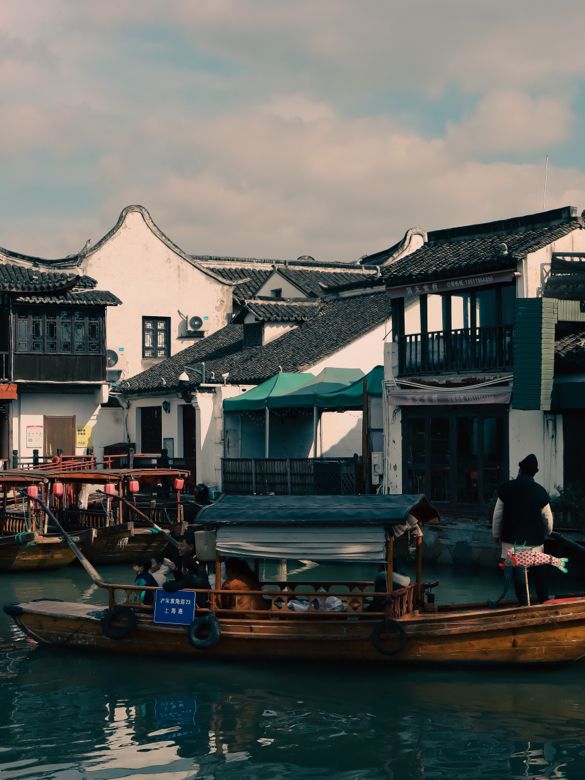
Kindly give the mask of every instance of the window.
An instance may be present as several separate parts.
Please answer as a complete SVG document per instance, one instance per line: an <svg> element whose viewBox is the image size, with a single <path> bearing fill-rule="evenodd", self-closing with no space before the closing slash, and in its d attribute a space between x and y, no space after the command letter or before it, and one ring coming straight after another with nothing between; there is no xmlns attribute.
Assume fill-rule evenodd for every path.
<svg viewBox="0 0 585 780"><path fill-rule="evenodd" d="M82 311L38 311L30 312L22 311L16 314L16 327L15 352L20 353L51 354L104 354L103 326L103 318L93 313L89 314Z"/></svg>
<svg viewBox="0 0 585 780"><path fill-rule="evenodd" d="M454 505L485 507L493 500L497 487L507 476L507 407L486 407L471 406L467 407L403 409L402 425L403 437L403 484L405 493L424 493L432 500Z"/></svg>
<svg viewBox="0 0 585 780"><path fill-rule="evenodd" d="M149 358L168 357L170 354L170 318L160 317L142 317L143 344L143 358Z"/></svg>

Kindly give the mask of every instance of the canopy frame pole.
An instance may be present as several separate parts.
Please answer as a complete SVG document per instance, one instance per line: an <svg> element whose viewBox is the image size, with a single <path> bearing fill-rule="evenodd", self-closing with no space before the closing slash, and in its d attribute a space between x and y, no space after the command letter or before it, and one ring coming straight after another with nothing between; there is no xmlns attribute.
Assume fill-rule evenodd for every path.
<svg viewBox="0 0 585 780"><path fill-rule="evenodd" d="M393 568L394 546L394 537L391 531L388 531L386 538L386 587L387 593L392 592L393 586Z"/></svg>
<svg viewBox="0 0 585 780"><path fill-rule="evenodd" d="M423 538L422 534L419 534L416 539L415 567L416 573L416 587L417 601L419 605L422 603L423 594L422 589L422 566L423 544Z"/></svg>
<svg viewBox="0 0 585 780"><path fill-rule="evenodd" d="M264 455L265 459L269 459L269 451L270 429L270 425L269 410L267 405L265 408L265 432L264 451Z"/></svg>
<svg viewBox="0 0 585 780"><path fill-rule="evenodd" d="M318 456L318 409L316 405L314 405L313 410L313 457L316 459Z"/></svg>

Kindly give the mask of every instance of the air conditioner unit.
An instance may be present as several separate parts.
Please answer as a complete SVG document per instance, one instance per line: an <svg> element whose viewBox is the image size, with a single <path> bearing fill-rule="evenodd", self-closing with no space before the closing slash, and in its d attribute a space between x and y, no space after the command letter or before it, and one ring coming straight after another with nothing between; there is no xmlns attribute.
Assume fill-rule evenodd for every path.
<svg viewBox="0 0 585 780"><path fill-rule="evenodd" d="M378 484L381 480L383 476L384 466L384 456L383 452L372 452L370 456L371 460L371 476L373 484Z"/></svg>
<svg viewBox="0 0 585 780"><path fill-rule="evenodd" d="M124 379L128 377L128 361L126 355L115 350L109 349L106 352L106 378L108 383L114 386Z"/></svg>
<svg viewBox="0 0 585 780"><path fill-rule="evenodd" d="M201 338L204 334L204 330L202 329L203 323L203 318L197 315L185 317L183 321L184 329L184 337Z"/></svg>

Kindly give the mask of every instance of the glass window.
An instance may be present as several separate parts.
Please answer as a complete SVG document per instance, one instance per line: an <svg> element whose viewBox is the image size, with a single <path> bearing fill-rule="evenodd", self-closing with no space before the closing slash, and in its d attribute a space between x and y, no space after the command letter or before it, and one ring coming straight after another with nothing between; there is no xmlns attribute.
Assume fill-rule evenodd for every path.
<svg viewBox="0 0 585 780"><path fill-rule="evenodd" d="M76 354L87 352L87 331L86 327L87 325L86 318L79 315L77 315L74 320L74 351Z"/></svg>
<svg viewBox="0 0 585 780"><path fill-rule="evenodd" d="M166 357L170 355L170 318L163 318L145 317L142 319L143 327L143 358L149 358Z"/></svg>
<svg viewBox="0 0 585 780"><path fill-rule="evenodd" d="M31 352L42 353L44 350L44 337L43 316L33 316L31 319L31 329L30 350Z"/></svg>
<svg viewBox="0 0 585 780"><path fill-rule="evenodd" d="M56 315L46 315L45 320L45 353L57 353L57 323L58 319Z"/></svg>
<svg viewBox="0 0 585 780"><path fill-rule="evenodd" d="M70 315L61 314L58 332L58 350L60 353L69 354L73 352L72 329L72 320Z"/></svg>

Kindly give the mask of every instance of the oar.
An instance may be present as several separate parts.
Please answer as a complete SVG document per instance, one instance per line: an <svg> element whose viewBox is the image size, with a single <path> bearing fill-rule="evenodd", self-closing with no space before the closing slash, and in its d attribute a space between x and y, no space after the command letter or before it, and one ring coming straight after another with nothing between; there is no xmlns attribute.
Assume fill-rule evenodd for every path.
<svg viewBox="0 0 585 780"><path fill-rule="evenodd" d="M108 587L99 573L84 555L72 538L65 530L59 521L46 504L42 500L38 498L33 498L41 507L59 530L64 540L75 555L90 577L95 584L101 587Z"/></svg>
<svg viewBox="0 0 585 780"><path fill-rule="evenodd" d="M574 541L555 531L553 531L549 538L557 540L577 551L581 553L585 553L585 546L582 545Z"/></svg>
<svg viewBox="0 0 585 780"><path fill-rule="evenodd" d="M167 532L159 526L133 504L123 497L115 494L111 495L105 494L102 490L97 490L96 492L109 498L112 497L116 499L127 506L152 527L164 535L173 546L178 549L179 545L177 541Z"/></svg>

